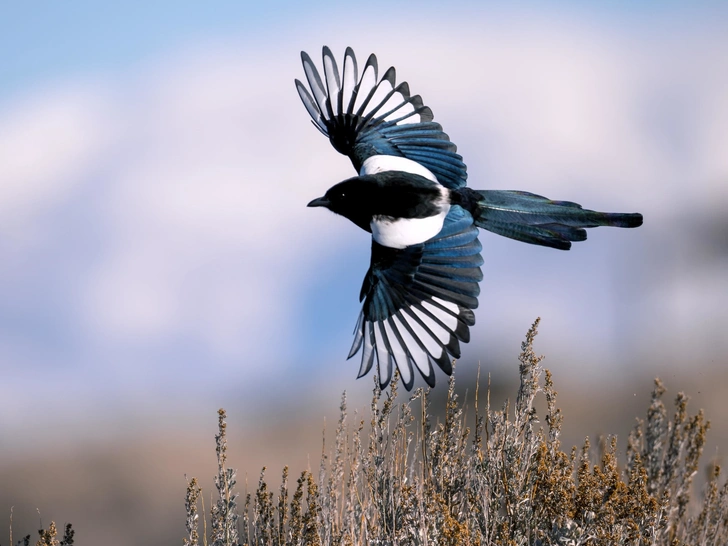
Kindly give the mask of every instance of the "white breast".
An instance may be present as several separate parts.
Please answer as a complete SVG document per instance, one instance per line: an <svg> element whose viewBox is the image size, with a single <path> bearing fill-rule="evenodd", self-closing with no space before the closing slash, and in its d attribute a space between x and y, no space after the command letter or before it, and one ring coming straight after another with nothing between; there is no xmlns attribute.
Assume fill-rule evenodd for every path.
<svg viewBox="0 0 728 546"><path fill-rule="evenodd" d="M375 216L370 223L373 238L379 244L386 247L401 249L411 245L423 243L438 234L442 228L445 219L450 209L450 205L443 205L441 212L437 215L424 218L396 219L386 216Z"/></svg>

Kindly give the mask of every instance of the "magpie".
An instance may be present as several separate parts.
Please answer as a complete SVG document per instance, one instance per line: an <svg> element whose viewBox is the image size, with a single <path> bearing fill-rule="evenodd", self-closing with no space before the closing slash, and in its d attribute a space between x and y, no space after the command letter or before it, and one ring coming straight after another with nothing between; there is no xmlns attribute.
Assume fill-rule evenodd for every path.
<svg viewBox="0 0 728 546"><path fill-rule="evenodd" d="M430 387L435 387L435 366L449 376L452 372L452 359L460 358L460 343L468 343L478 301L482 261L478 227L522 242L569 251L572 243L586 239L585 227L610 226L630 228L642 225L641 213L606 213L585 209L575 202L551 200L526 191L474 190L466 186L466 167L456 148L419 95L412 95L406 82L397 84L394 66L386 70L380 79L377 58L371 53L361 71L352 48L346 48L341 72L329 47L323 47L323 73L319 72L308 53L300 53L308 87L296 78L296 89L316 128L327 137L337 151L349 157L359 175L334 185L324 195L309 202L308 207L324 207L344 217L372 235L370 266L359 294L363 304L354 332L355 337L348 358L362 351L358 378L367 374L376 363L380 388L388 386L396 366L406 390L412 390L416 370Z"/></svg>

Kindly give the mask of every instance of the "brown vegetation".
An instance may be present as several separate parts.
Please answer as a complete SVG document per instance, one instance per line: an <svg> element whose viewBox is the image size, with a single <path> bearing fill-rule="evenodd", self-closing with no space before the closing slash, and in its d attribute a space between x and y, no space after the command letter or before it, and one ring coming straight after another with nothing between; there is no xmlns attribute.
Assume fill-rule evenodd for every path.
<svg viewBox="0 0 728 546"><path fill-rule="evenodd" d="M532 348L539 320L529 330L520 355L520 386L513 409L507 402L500 410L491 409L488 390L484 406L477 390L474 401L475 421L472 431L467 425L465 407L454 393L454 376L450 380L445 415L433 421L426 391L420 388L406 402L397 404L397 380L385 395L375 386L368 423L356 415L352 430L344 394L332 452L324 450L317 478L309 469L301 474L289 501L288 468L283 469L282 484L276 498L266 485L264 467L255 493L248 493L241 508L234 493L235 471L226 467L225 412L220 409L217 445L219 472L215 482L220 498L212 510L210 543L214 546L245 545L487 545L711 545L728 543L728 484L721 485L721 470L716 466L701 502L691 496L692 480L697 471L709 425L701 412L688 417L686 396L678 394L671 420L662 399L665 389L657 379L645 422L640 419L628 438L625 463L619 464L616 437L600 442L596 454L587 437L581 450L562 451L559 438L562 422L550 373L543 369ZM197 499L201 494L195 479L190 480L187 495L187 546L199 546ZM545 427L539 423L533 401L540 392L546 398Z"/></svg>

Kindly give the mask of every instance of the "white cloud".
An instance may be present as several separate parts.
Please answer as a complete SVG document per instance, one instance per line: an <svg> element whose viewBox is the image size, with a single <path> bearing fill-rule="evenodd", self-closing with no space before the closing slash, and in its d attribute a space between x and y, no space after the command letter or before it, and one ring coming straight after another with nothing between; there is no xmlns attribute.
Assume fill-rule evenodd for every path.
<svg viewBox="0 0 728 546"><path fill-rule="evenodd" d="M64 199L80 184L99 158L108 153L106 146L110 137L106 96L102 89L79 85L36 93L13 105L0 109L0 209L0 228L5 237L20 237L25 230L32 229L39 216Z"/></svg>
<svg viewBox="0 0 728 546"><path fill-rule="evenodd" d="M91 273L85 303L87 322L105 336L125 338L173 338L180 335L198 339L216 355L261 358L275 341L270 338L276 330L292 328L290 308L300 281L290 273L306 266L304 233L322 219L311 215L304 205L315 193L316 178L336 180L335 171L324 166L303 175L286 150L295 149L298 142L306 142L309 129L294 94L283 94L283 88L291 92L290 80L275 59L265 59L266 64L245 62L243 58L212 55L196 62L174 63L136 92L133 111L124 103L127 131L119 141L127 155L124 164L111 173L107 195L101 203L110 229L108 255ZM251 74L271 87L250 86ZM280 88L281 97L270 93Z"/></svg>

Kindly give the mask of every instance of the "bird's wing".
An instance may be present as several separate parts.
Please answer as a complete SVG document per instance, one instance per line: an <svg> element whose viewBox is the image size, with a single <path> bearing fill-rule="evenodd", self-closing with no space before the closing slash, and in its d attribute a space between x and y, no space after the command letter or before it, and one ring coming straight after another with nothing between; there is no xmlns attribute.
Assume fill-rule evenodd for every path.
<svg viewBox="0 0 728 546"><path fill-rule="evenodd" d="M298 92L316 127L329 139L336 150L350 158L358 173L368 158L378 155L401 157L417 162L433 173L442 185L451 189L465 186L467 177L466 168L455 146L439 124L434 122L431 109L424 105L420 95L411 96L407 82L396 84L395 67L390 67L379 80L376 55L370 55L360 75L353 49L347 48L344 57L343 69L340 74L335 58L328 47L323 47L323 78L307 53L301 53L303 67L310 90L299 80L295 81Z"/></svg>
<svg viewBox="0 0 728 546"><path fill-rule="evenodd" d="M434 362L448 375L452 372L451 358L460 358L459 341L469 341L469 327L474 324L473 309L477 308L482 260L477 228L473 226L471 216L459 206L452 206L440 234L424 243L401 249L388 248L372 241L371 265L363 283L361 297L364 301L355 331L355 338L349 355L349 359L363 348L359 377L368 373L376 360L380 385L384 388L390 382L395 364L406 388L410 390L414 382L414 369L418 370L430 386L435 386Z"/></svg>

